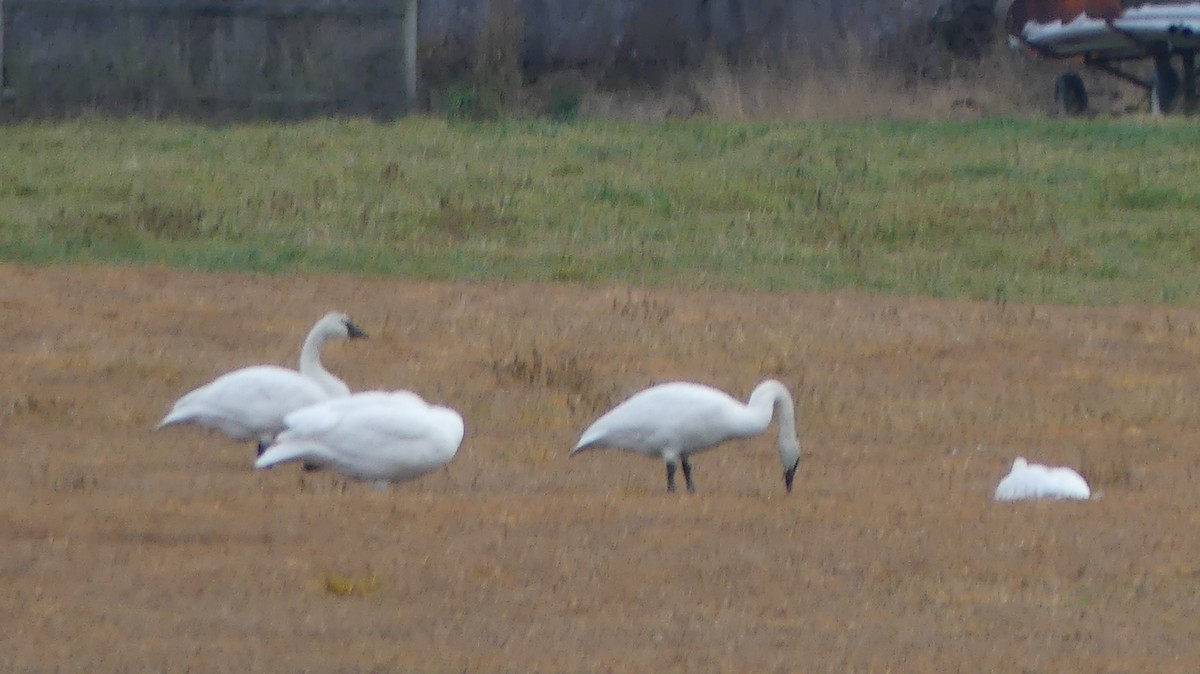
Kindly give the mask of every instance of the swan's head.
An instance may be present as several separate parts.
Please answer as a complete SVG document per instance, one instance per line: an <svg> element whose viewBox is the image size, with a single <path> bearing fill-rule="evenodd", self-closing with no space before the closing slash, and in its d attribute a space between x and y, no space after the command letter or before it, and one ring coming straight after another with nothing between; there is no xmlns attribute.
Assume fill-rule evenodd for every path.
<svg viewBox="0 0 1200 674"><path fill-rule="evenodd" d="M783 474L786 491L791 492L795 476L801 457L801 449L798 439L793 436L789 438L781 438L778 450L783 470Z"/></svg>
<svg viewBox="0 0 1200 674"><path fill-rule="evenodd" d="M786 490L791 491L801 455L801 447L796 431L794 403L789 391L781 382L768 379L760 383L751 394L748 404L750 408L760 408L769 403L773 408L773 414L778 416L779 420L778 452L783 471Z"/></svg>
<svg viewBox="0 0 1200 674"><path fill-rule="evenodd" d="M339 312L329 312L318 322L317 327L323 335L329 338L354 339L366 339L368 334L352 322L347 314Z"/></svg>

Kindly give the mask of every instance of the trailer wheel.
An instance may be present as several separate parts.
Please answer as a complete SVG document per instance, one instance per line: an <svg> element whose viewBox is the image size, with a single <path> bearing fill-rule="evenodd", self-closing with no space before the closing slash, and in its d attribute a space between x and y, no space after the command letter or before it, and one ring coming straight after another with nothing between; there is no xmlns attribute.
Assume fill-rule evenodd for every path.
<svg viewBox="0 0 1200 674"><path fill-rule="evenodd" d="M1063 116L1078 116L1087 112L1088 106L1088 99L1085 87L1081 77L1072 71L1059 75L1055 82L1055 100L1057 112Z"/></svg>

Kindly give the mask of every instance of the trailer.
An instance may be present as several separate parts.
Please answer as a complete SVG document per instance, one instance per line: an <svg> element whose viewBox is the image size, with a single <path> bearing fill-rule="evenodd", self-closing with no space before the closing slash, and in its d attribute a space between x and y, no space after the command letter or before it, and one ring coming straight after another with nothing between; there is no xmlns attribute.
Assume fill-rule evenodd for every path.
<svg viewBox="0 0 1200 674"><path fill-rule="evenodd" d="M1160 115L1176 111L1193 113L1197 105L1196 55L1200 48L1200 2L1170 3L1148 3L1130 7L1117 0L1001 0L996 7L1011 46L1028 50L1044 58L1074 62L1141 87L1146 91L1151 112ZM1065 115L1082 115L1088 110L1088 96L1082 79L1076 71L1066 71L1055 81L1055 99L1058 110ZM1127 64L1146 60L1152 63L1148 77L1133 72Z"/></svg>

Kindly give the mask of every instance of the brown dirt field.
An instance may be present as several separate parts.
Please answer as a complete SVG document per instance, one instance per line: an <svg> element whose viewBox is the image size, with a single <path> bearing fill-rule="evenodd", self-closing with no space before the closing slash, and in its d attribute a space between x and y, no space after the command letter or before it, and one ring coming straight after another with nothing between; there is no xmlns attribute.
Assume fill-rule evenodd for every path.
<svg viewBox="0 0 1200 674"><path fill-rule="evenodd" d="M547 672L1193 672L1200 669L1200 516L1197 506L1200 310L1161 307L1069 308L818 294L775 295L507 285L462 285L312 276L290 278L118 268L35 268L0 265L4 379L0 386L2 583L0 658L4 671ZM373 336L368 342L330 345L324 361L355 389L406 387L463 412L468 436L449 469L386 491L289 466L256 473L252 447L192 427L153 430L176 396L226 370L252 363L293 364L308 326L331 307L345 310ZM764 376L780 377L795 394L805 452L794 493L785 494L771 434L701 455L694 461L699 495L666 494L661 463L614 450L566 457L579 432L604 408L650 383L685 377L744 395ZM1080 467L1098 495L1091 503L994 504L989 494L1017 455Z"/></svg>

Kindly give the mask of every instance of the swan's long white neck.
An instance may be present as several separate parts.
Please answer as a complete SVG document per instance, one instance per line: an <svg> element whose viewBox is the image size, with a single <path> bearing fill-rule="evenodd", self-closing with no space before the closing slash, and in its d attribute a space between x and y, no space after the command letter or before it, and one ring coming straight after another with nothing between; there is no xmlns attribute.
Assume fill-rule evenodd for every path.
<svg viewBox="0 0 1200 674"><path fill-rule="evenodd" d="M794 465L799 455L799 443L797 435L794 402L787 388L776 380L766 380L759 384L753 391L747 404L747 409L750 414L749 420L753 425L752 434L760 433L767 428L773 417L778 416L778 448L781 462L786 469Z"/></svg>
<svg viewBox="0 0 1200 674"><path fill-rule="evenodd" d="M330 333L323 322L319 322L309 333L303 345L299 361L299 372L316 383L332 397L344 397L350 395L348 386L325 369L320 359L321 350L330 337Z"/></svg>

